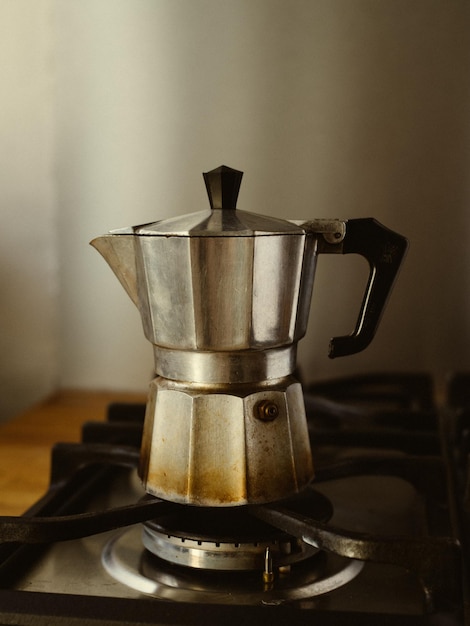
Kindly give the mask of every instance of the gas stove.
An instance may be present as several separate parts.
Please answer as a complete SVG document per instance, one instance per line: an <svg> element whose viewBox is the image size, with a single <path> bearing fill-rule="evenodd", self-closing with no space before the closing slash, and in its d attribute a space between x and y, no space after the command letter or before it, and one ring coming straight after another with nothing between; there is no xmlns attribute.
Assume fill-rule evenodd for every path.
<svg viewBox="0 0 470 626"><path fill-rule="evenodd" d="M145 493L138 475L145 405L117 404L110 406L106 422L88 423L83 428L81 444L58 443L52 451L51 486L43 498L21 517L0 517L0 623L5 624L197 624L348 624L467 624L469 608L467 571L470 527L468 504L470 409L470 376L454 376L448 386L446 401L437 408L432 378L425 374L388 374L361 376L303 386L308 429L315 465L315 480L296 495L272 503L230 507L199 507L166 501Z"/></svg>

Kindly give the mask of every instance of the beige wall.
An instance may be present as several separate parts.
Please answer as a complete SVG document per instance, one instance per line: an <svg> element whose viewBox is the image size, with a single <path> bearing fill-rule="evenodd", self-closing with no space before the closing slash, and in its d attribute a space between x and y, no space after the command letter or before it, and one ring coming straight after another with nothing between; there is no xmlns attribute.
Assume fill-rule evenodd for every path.
<svg viewBox="0 0 470 626"><path fill-rule="evenodd" d="M54 77L52 39L52 4L50 0L1 0L0 5L0 372L0 418L11 415L55 388L59 383L58 342L58 288L57 221L54 176L54 135L53 102Z"/></svg>
<svg viewBox="0 0 470 626"><path fill-rule="evenodd" d="M23 54L34 45L44 58L39 72L21 59L22 72L44 86L38 103L46 118L35 122L47 130L34 149L54 150L54 178L37 162L25 187L18 172L12 183L16 191L46 185L45 204L34 214L46 223L57 200L60 268L59 326L56 322L52 291L34 299L52 310L43 317L51 335L46 345L60 347L56 362L57 384L70 387L144 388L152 367L151 348L143 338L138 314L104 261L86 243L109 229L201 209L207 205L201 173L223 163L245 171L239 208L290 218L373 216L408 237L413 245L374 344L361 355L331 362L326 355L329 336L352 331L366 274L365 264L356 257L320 258L308 336L301 345L301 362L306 378L319 378L375 369L427 369L440 378L451 369L470 366L468 309L470 289L466 240L470 229L468 213L469 122L468 5L464 0L256 0L53 0L41 3L13 3L19 14L34 4L42 21L43 37L25 40ZM54 285L54 268L34 257L33 267ZM21 269L24 247L18 246L7 262ZM21 341L17 341L16 361L26 364ZM29 355L41 355L41 345L29 341ZM17 22L21 37L30 14ZM12 103L26 99L12 87ZM13 197L11 211L18 216L19 200ZM52 72L55 88L52 104L49 90ZM10 289L21 294L8 272ZM50 126L49 110L54 112L54 128ZM23 136L16 126L14 141ZM10 376L2 365L1 379Z"/></svg>

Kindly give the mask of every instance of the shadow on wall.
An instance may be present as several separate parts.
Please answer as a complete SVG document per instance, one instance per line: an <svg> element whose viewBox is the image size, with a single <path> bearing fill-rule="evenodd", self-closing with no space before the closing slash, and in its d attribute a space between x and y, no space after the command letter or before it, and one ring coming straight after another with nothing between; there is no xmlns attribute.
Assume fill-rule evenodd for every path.
<svg viewBox="0 0 470 626"><path fill-rule="evenodd" d="M13 416L55 389L57 385L58 374L57 357L57 310L53 286L55 272L51 269L47 270L34 260L41 259L45 262L48 253L35 235L30 233L21 238L17 245L25 246L28 251L21 260L14 252L10 256L8 247L4 246L0 252L0 292L2 296L0 304L0 321L2 328L0 335L0 421ZM11 239L17 240L17 233L13 233Z"/></svg>
<svg viewBox="0 0 470 626"><path fill-rule="evenodd" d="M399 3L368 3L367 14L352 9L338 21L337 40L343 41L341 93L338 98L348 103L344 115L337 118L330 137L342 146L328 166L340 174L336 184L330 188L331 196L335 196L343 214L350 211L356 216L374 215L409 238L411 246L374 343L366 352L343 363L331 363L304 344L301 354L308 370L322 377L343 373L347 374L374 368L403 370L424 369L441 378L453 369L470 368L470 252L464 242L470 230L469 205L469 152L470 68L469 41L463 3L407 3L406 7ZM323 319L333 334L346 331L353 322L345 320L337 304L357 301L367 273L364 269L341 282L344 291L337 293L329 268L319 266L312 313L321 318L321 307L327 307ZM310 345L321 345L317 327L310 331Z"/></svg>

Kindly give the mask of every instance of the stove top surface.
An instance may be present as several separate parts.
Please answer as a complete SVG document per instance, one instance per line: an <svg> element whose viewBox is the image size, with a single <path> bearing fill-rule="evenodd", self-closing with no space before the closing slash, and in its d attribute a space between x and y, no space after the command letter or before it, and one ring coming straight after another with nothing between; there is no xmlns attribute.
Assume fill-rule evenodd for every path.
<svg viewBox="0 0 470 626"><path fill-rule="evenodd" d="M10 624L47 623L138 624L260 623L261 619L277 624L377 624L464 624L467 599L464 578L468 544L469 522L465 499L470 403L468 378L461 374L451 379L445 408L435 408L432 381L427 375L384 375L350 378L305 387L305 400L316 472L315 482L296 499L235 510L233 516L160 501L145 495L137 474L144 409L142 405L112 405L106 423L87 423L81 444L57 444L52 453L52 474L49 492L21 518L0 518L0 623ZM149 551L142 543L152 541Z"/></svg>

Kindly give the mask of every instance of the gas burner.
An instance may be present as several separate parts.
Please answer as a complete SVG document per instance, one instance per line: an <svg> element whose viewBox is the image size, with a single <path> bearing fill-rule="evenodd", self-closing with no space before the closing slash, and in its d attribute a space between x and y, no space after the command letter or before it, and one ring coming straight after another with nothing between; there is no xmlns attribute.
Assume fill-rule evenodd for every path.
<svg viewBox="0 0 470 626"><path fill-rule="evenodd" d="M135 526L112 537L105 546L102 555L103 566L113 579L138 592L160 599L195 603L260 605L265 604L282 604L287 601L306 599L321 595L334 590L350 582L360 573L364 564L358 561L339 557L318 551L305 560L286 567L280 567L272 577L266 577L266 572L242 571L217 571L194 569L169 563L142 548L140 527Z"/></svg>
<svg viewBox="0 0 470 626"><path fill-rule="evenodd" d="M105 568L113 578L135 590L162 599L171 599L187 602L237 603L242 604L281 603L287 600L310 598L333 590L352 580L364 566L357 561L326 554L296 537L280 530L253 516L247 506L227 509L178 506L153 520L113 536L104 547L102 561ZM318 522L326 522L332 517L333 507L327 497L310 488L300 494L279 503L287 513L306 515Z"/></svg>
<svg viewBox="0 0 470 626"><path fill-rule="evenodd" d="M224 509L211 508L179 507L172 512L145 523L143 527L143 544L151 553L169 562L199 569L220 570L262 570L267 553L275 567L287 566L312 556L317 550L299 539L283 532L251 516L245 507ZM332 514L332 507L327 497L309 488L298 497L285 500L282 504L290 510L303 513L319 521L328 521Z"/></svg>

